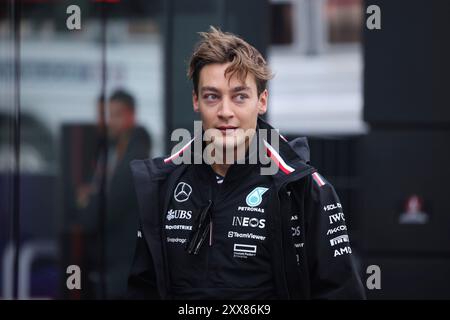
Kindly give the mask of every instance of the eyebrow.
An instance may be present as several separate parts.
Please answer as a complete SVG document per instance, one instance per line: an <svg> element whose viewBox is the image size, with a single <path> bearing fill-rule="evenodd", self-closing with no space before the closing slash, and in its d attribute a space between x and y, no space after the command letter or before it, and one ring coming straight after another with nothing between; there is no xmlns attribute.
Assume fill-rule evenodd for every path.
<svg viewBox="0 0 450 320"><path fill-rule="evenodd" d="M239 87L235 87L230 91L235 92L246 91L250 91L250 87L246 86L237 86Z"/></svg>
<svg viewBox="0 0 450 320"><path fill-rule="evenodd" d="M231 91L234 92L246 91L250 91L250 87L246 86L239 86L232 88ZM205 87L201 87L201 92L208 91L216 92L218 93L220 92L217 88L209 86L203 86Z"/></svg>
<svg viewBox="0 0 450 320"><path fill-rule="evenodd" d="M217 88L209 86L205 86L200 88L202 89L200 90L201 92L208 91L219 92L219 90Z"/></svg>

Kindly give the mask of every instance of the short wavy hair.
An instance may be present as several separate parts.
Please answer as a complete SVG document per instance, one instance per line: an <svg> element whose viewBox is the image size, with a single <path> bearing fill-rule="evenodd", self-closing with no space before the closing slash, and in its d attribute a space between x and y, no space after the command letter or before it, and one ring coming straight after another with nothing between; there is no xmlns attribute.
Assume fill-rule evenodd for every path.
<svg viewBox="0 0 450 320"><path fill-rule="evenodd" d="M244 83L248 73L253 74L256 81L258 96L266 89L267 83L273 76L265 60L259 51L239 37L231 33L222 31L210 25L209 32L199 32L201 39L196 45L193 53L190 59L187 75L190 80L192 80L195 93L198 95L198 85L200 72L203 67L208 64L217 63L221 64L231 62L230 66L225 71L225 77L230 73L230 78L235 75Z"/></svg>

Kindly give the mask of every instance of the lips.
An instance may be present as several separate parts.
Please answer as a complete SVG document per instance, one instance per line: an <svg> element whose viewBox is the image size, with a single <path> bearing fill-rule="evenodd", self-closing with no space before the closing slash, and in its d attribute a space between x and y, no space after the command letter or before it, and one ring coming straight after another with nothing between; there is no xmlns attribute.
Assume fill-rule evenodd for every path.
<svg viewBox="0 0 450 320"><path fill-rule="evenodd" d="M223 133L221 134L228 135L233 134L238 127L232 126L220 126L216 128L218 129Z"/></svg>

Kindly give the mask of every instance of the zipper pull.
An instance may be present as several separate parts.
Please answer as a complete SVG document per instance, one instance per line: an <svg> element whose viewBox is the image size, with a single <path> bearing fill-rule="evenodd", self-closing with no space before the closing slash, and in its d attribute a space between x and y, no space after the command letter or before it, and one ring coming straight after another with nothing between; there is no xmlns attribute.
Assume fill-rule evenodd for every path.
<svg viewBox="0 0 450 320"><path fill-rule="evenodd" d="M212 226L211 221L212 223L210 210L212 203L210 199L208 204L202 211L198 217L196 223L193 227L193 229L191 232L190 239L186 245L184 250L187 250L189 254L193 254L196 255L201 247L206 237L211 230ZM210 237L210 243L212 240Z"/></svg>
<svg viewBox="0 0 450 320"><path fill-rule="evenodd" d="M208 213L209 215L209 244L210 248L212 246L213 238L213 218L211 210L210 209ZM210 205L211 207L212 202L212 200Z"/></svg>
<svg viewBox="0 0 450 320"><path fill-rule="evenodd" d="M192 253L195 255L197 255L202 245L208 234L210 230L207 226L204 230L202 235L198 243L195 248L194 252Z"/></svg>
<svg viewBox="0 0 450 320"><path fill-rule="evenodd" d="M213 222L211 217L209 225L209 233L210 237L209 240L209 244L210 248L212 246L213 236Z"/></svg>

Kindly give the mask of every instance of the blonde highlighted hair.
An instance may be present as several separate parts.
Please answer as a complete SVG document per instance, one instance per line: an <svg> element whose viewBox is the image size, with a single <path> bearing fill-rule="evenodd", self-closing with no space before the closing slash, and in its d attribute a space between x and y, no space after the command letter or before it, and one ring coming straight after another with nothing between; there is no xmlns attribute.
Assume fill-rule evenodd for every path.
<svg viewBox="0 0 450 320"><path fill-rule="evenodd" d="M231 63L225 71L225 76L230 75L230 78L236 75L240 81L244 82L248 73L253 74L256 81L258 96L266 89L267 81L273 77L270 69L259 51L239 37L231 33L223 32L211 25L208 32L199 32L201 39L196 46L190 60L187 75L193 83L195 93L198 95L198 85L200 72L203 67L208 64L217 63L222 64L230 62Z"/></svg>

